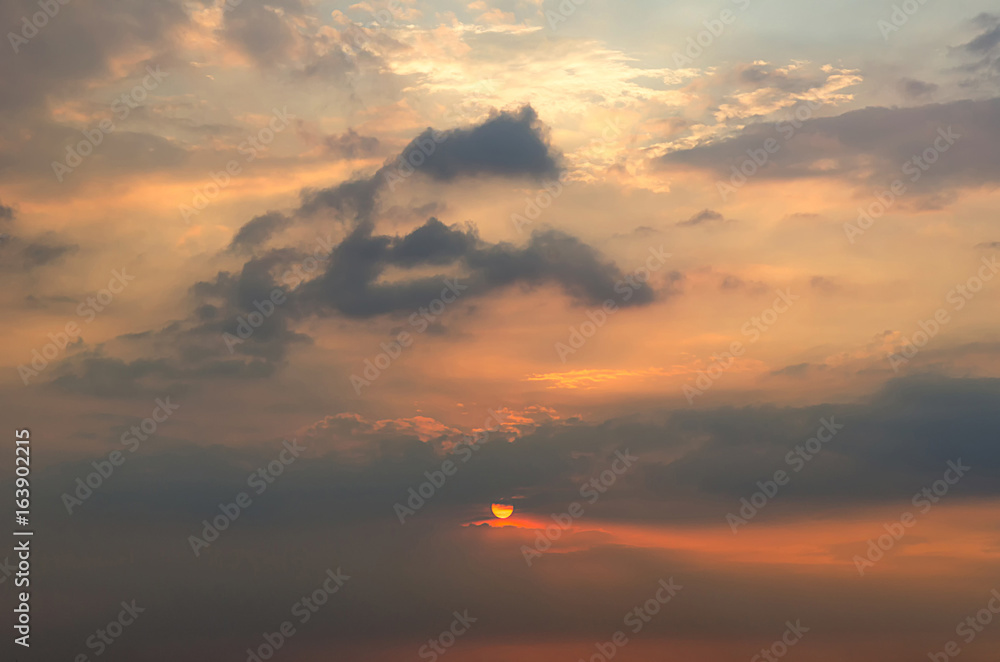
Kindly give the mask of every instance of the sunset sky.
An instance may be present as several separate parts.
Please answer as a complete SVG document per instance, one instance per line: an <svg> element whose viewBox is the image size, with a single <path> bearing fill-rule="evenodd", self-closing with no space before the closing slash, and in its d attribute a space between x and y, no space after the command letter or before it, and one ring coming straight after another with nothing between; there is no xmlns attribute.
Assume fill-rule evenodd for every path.
<svg viewBox="0 0 1000 662"><path fill-rule="evenodd" d="M32 648L10 645L20 660L360 661L533 662L726 662L734 660L995 662L1000 651L1000 203L1000 16L995 2L726 0L711 3L586 0L376 0L354 4L305 0L11 0L1 5L0 262L6 323L0 326L0 406L7 429L32 431ZM146 610L107 642L98 635L131 600ZM4 563L0 580L14 604L13 575ZM0 482L14 490L13 463ZM299 601L320 591L315 611Z"/></svg>

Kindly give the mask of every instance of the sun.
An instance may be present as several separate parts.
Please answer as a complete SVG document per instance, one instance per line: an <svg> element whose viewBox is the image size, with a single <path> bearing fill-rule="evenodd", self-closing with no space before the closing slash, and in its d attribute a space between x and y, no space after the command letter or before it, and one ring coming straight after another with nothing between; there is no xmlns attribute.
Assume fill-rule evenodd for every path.
<svg viewBox="0 0 1000 662"><path fill-rule="evenodd" d="M491 508L493 513L497 518L504 519L510 517L513 513L514 509L512 505L508 504L494 503Z"/></svg>

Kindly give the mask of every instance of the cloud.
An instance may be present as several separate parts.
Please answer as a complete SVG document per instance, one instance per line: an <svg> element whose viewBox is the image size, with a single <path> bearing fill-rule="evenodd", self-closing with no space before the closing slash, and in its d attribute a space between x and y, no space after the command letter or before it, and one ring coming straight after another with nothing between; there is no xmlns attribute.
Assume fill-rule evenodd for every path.
<svg viewBox="0 0 1000 662"><path fill-rule="evenodd" d="M474 226L446 226L432 217L423 225L404 237L373 234L369 225L359 226L334 250L328 267L323 275L303 285L296 298L300 306L322 315L336 312L349 317L362 318L395 313L410 313L440 297L448 276L423 277L389 282L378 282L388 267L453 266L453 278L467 288L461 295L463 301L518 284L529 287L551 284L560 285L567 294L581 303L596 304L616 297L614 287L625 276L614 264L603 260L597 251L571 236L555 230L536 231L525 247L516 247L505 243L489 244L479 239ZM644 305L654 300L651 288L641 288L626 305Z"/></svg>
<svg viewBox="0 0 1000 662"><path fill-rule="evenodd" d="M569 295L584 303L599 303L614 296L614 285L624 276L616 266L603 260L595 250L567 234L551 230L534 233L527 247L519 248L506 244L488 244L480 240L474 226L448 227L433 217L403 238L375 234L374 219L380 196L391 177L400 175L399 163L419 163L414 172L438 181L448 181L465 176L524 176L537 178L557 174L561 157L551 149L536 113L529 105L514 111L501 111L477 126L441 132L428 129L370 177L354 179L321 190L305 190L296 217L311 217L328 210L355 227L335 249L324 274L302 286L295 296L299 315L339 313L351 317L369 317L382 314L411 312L439 297L446 275L375 284L384 271L390 267L453 266L469 288L466 298L478 297L500 288L518 284L533 287L548 283L560 285ZM238 232L230 248L255 245L268 238L276 225L284 225L284 217L267 215L252 220ZM645 287L629 303L636 306L651 302L653 294ZM295 253L270 254L275 262L295 258Z"/></svg>
<svg viewBox="0 0 1000 662"><path fill-rule="evenodd" d="M408 144L396 158L390 160L370 178L351 180L326 189L304 191L299 214L309 216L329 209L341 215L353 215L358 222L369 220L377 205L378 196L388 186L394 186L413 172L438 181L451 181L457 178L478 176L533 177L537 179L557 176L561 157L551 149L543 126L533 108L527 105L516 111L502 111L478 125L470 128L459 128L441 132L429 128Z"/></svg>
<svg viewBox="0 0 1000 662"><path fill-rule="evenodd" d="M430 148L434 149L424 163L418 166L418 171L440 181L449 181L459 177L484 175L495 176L530 176L538 179L558 176L559 156L553 153L548 141L545 128L541 123L535 110L528 104L514 112L502 111L478 126L467 129L459 128L441 133L429 129L416 138L402 151L401 159L412 162L415 155Z"/></svg>
<svg viewBox="0 0 1000 662"><path fill-rule="evenodd" d="M977 55L984 55L993 52L1000 43L1000 15L984 13L975 18L975 23L984 29L982 33L967 43L961 46L961 49L969 53Z"/></svg>
<svg viewBox="0 0 1000 662"><path fill-rule="evenodd" d="M704 209L685 221L678 222L676 225L680 227L691 227L701 225L719 223L724 221L724 217L721 213L708 209Z"/></svg>
<svg viewBox="0 0 1000 662"><path fill-rule="evenodd" d="M22 256L29 268L39 266L43 266L56 261L68 254L73 252L79 248L74 244L54 244L33 242L26 245L22 252Z"/></svg>
<svg viewBox="0 0 1000 662"><path fill-rule="evenodd" d="M240 228L229 245L228 250L233 252L253 249L266 241L275 233L288 226L292 221L281 213L272 211L252 219Z"/></svg>
<svg viewBox="0 0 1000 662"><path fill-rule="evenodd" d="M974 20L974 24L983 30L978 36L953 51L964 60L965 64L960 66L958 70L971 74L972 78L961 83L965 88L973 88L980 87L991 92L995 92L995 84L1000 75L1000 15L983 13Z"/></svg>
<svg viewBox="0 0 1000 662"><path fill-rule="evenodd" d="M939 88L937 84L922 81L910 78L902 78L897 85L900 92L905 98L913 100L925 100L933 95Z"/></svg>
<svg viewBox="0 0 1000 662"><path fill-rule="evenodd" d="M245 0L224 12L224 25L220 32L222 37L236 46L245 54L252 58L258 66L267 67L283 63L291 54L296 43L296 34L286 17L286 10L291 9L300 9L299 3L293 1L284 3L270 2L266 4L257 0Z"/></svg>
<svg viewBox="0 0 1000 662"><path fill-rule="evenodd" d="M209 438L193 441L179 436L187 410L182 407L73 517L85 517L85 525L59 527L40 558L70 615L49 625L57 632L78 626L72 615L97 600L115 604L125 590L145 606L185 604L185 610L162 609L162 617L119 645L182 645L201 652L223 639L224 647L259 641L261 623L275 622L274 605L259 597L280 589L289 595L284 608L317 587L327 567L341 567L352 578L325 608L335 614L323 628L303 628L295 644L328 651L333 644L405 636L421 642L460 603L480 617L488 639L527 635L589 636L600 623L616 622L654 588L666 569L690 590L685 609L649 624L648 636L688 637L696 623L712 640L729 637L745 646L745 631L767 638L785 617L792 596L816 623L853 632L858 605L876 601L875 611L907 614L894 626L912 632L925 626L918 616L931 607L941 622L954 622L949 602L913 600L879 580L867 594L841 596L844 573L853 571L850 554L864 552L866 536L884 532L879 519L838 531L838 514L851 507L885 505L912 511L911 495L940 478L949 460L973 467L939 508L954 508L1000 491L1000 454L994 442L1000 415L999 381L923 379L896 381L868 404L834 404L797 408L753 407L687 411L653 411L599 422L536 417L522 433L507 429L487 439L468 461L446 442L467 432L425 416L377 420L344 411L285 435L306 449L261 495L247 488L247 475L277 458L284 440L267 438L234 449ZM823 417L845 426L736 539L723 518L785 464L786 453L815 434ZM60 493L94 470L91 457L39 468L38 517L53 520L62 515ZM533 543L537 531L574 501L583 503L586 514L533 568L525 565L519 546ZM196 559L187 541L240 492L248 492L253 503ZM392 509L447 459L459 470L402 526ZM639 460L593 503L581 498L580 489L625 451ZM517 514L526 528L465 527L481 518L497 495L517 496ZM828 532L806 545L810 561L791 577L777 550L785 539L801 541L814 524ZM71 556L79 563L113 562L121 572L94 577L67 562ZM116 415L107 427L112 446L138 419ZM66 655L45 655L45 659L70 658L76 637L47 637L46 647L66 641ZM583 586L575 581L588 566L605 570ZM977 549L997 541L994 535L976 539ZM648 532L628 538L615 534L628 529ZM749 618L744 604L751 597L757 607ZM907 536L925 535L929 520ZM803 601L802 596L825 595L824 601ZM831 541L850 547L845 557ZM755 547L753 528L764 533Z"/></svg>
<svg viewBox="0 0 1000 662"><path fill-rule="evenodd" d="M845 179L860 187L886 186L895 179L903 179L912 189L926 193L936 193L957 188L993 185L1000 180L1000 163L994 157L1000 147L1000 135L994 129L1000 121L1000 99L968 100L906 108L870 107L833 117L808 119L797 131L793 140L783 140L773 125L750 125L731 138L668 153L659 160L666 167L694 167L709 171L728 180L733 168L747 159L747 150L759 150L767 139L776 139L782 148L770 156L767 165L756 172L754 179L789 180L812 177ZM903 172L903 165L932 147L950 127L953 143L931 166L919 169L919 183L910 184L916 166Z"/></svg>
<svg viewBox="0 0 1000 662"><path fill-rule="evenodd" d="M51 103L52 98L64 97L86 86L89 81L109 74L114 60L129 52L143 52L151 59L173 55L175 30L190 22L181 2L174 0L119 0L89 7L68 3L59 3L59 10L28 43L19 45L17 52L0 59L0 77L18 94L5 94L0 100L0 113L20 115ZM19 33L22 28L22 17L30 17L40 10L38 4L32 0L11 0L0 5L0 24L13 28ZM116 29L127 24L130 29ZM72 54L69 58L58 54Z"/></svg>
<svg viewBox="0 0 1000 662"><path fill-rule="evenodd" d="M26 271L59 263L63 259L79 250L79 245L65 241L55 233L50 232L29 239L5 233L0 236L0 258L2 258L2 269L12 271Z"/></svg>
<svg viewBox="0 0 1000 662"><path fill-rule="evenodd" d="M297 131L300 138L306 143L320 146L324 154L339 159L351 159L368 158L376 154L381 144L377 138L358 134L355 130L350 128L345 132L339 135L322 135L301 120L297 120Z"/></svg>

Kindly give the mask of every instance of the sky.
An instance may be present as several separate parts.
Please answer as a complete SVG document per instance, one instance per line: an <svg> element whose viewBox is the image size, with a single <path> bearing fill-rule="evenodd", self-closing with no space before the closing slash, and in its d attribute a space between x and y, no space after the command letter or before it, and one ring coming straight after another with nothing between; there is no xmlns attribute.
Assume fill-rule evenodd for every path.
<svg viewBox="0 0 1000 662"><path fill-rule="evenodd" d="M31 647L7 643L20 660L324 660L488 662L735 660L994 662L1000 649L1000 335L999 330L1000 12L983 0L877 2L516 0L331 2L312 0L8 0L0 9L0 119L1 409L11 447L30 431L31 586L16 583L16 551L0 552L0 579L11 610L29 588ZM18 487L13 458L0 477L6 494Z"/></svg>

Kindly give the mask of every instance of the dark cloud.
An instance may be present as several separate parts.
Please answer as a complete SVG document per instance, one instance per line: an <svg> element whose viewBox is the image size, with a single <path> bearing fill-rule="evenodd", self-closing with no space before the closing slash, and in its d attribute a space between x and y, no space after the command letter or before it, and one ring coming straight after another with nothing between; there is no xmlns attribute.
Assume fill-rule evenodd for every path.
<svg viewBox="0 0 1000 662"><path fill-rule="evenodd" d="M391 261L402 266L412 267L421 264L443 265L452 263L474 249L479 240L476 228L471 223L461 230L447 227L437 219L432 217L423 225L404 237L391 248Z"/></svg>
<svg viewBox="0 0 1000 662"><path fill-rule="evenodd" d="M972 40L961 47L964 50L972 54L981 55L992 52L1000 43L1000 15L987 14L985 13L979 15L975 20L976 24L984 28L984 32L979 35Z"/></svg>
<svg viewBox="0 0 1000 662"><path fill-rule="evenodd" d="M461 176L515 176L542 177L557 174L561 157L551 149L536 112L528 105L514 112L500 112L476 127L440 132L428 129L370 178L351 180L325 189L304 191L297 215L309 217L328 210L355 227L334 251L324 275L307 283L296 296L298 303L322 315L334 311L354 318L413 311L439 297L446 275L375 285L377 279L388 267L449 266L468 269L468 299L499 288L519 284L530 287L551 283L561 285L568 294L583 302L598 303L615 296L614 285L624 276L613 264L605 263L594 250L573 237L553 231L536 232L525 249L504 244L490 245L480 241L473 226L448 228L434 217L402 239L374 233L374 217L382 190L415 172L445 182ZM651 289L644 288L630 302L641 305L652 300ZM417 164L407 171L399 164Z"/></svg>
<svg viewBox="0 0 1000 662"><path fill-rule="evenodd" d="M309 337L293 330L293 324L311 317L341 316L358 319L413 313L437 300L450 287L466 307L476 299L507 289L529 290L549 285L558 287L579 304L598 305L611 298L623 306L642 306L655 300L654 286L632 287L621 269L578 238L556 230L537 230L525 246L482 241L474 224L448 226L433 217L403 236L375 233L375 221L380 193L388 184L387 173L399 171L391 162L368 178L350 180L329 188L302 192L302 203L291 218L275 210L254 218L238 230L226 252L252 254L238 271L222 270L214 278L191 285L192 315L145 334L129 334L120 340L141 344L150 352L141 364L108 363L105 356L72 362L56 384L65 391L98 393L110 398L162 377L186 383L199 378L258 378L268 376L286 357L291 346L312 342ZM431 155L416 171L442 181L463 175L538 176L554 173L559 159L549 148L535 112L529 106L512 113L502 112L476 127L437 134L429 130L424 134L434 148L417 138L402 154L424 147ZM347 227L346 237L311 253L291 246L259 250L295 218L316 221L325 212L330 212ZM276 297L282 300L247 336L247 318ZM681 277L677 272L666 275L669 286L660 294L668 297ZM388 270L400 270L397 278L382 280ZM441 274L428 275L430 268L441 268ZM300 269L311 262L308 274ZM632 291L627 301L621 292Z"/></svg>
<svg viewBox="0 0 1000 662"><path fill-rule="evenodd" d="M275 233L288 226L292 221L279 212L271 211L252 219L239 229L229 245L228 250L233 252L251 250L267 241Z"/></svg>
<svg viewBox="0 0 1000 662"><path fill-rule="evenodd" d="M453 277L465 288L460 295L463 302L499 289L516 285L533 287L555 283L578 302L597 305L608 299L618 299L614 288L625 276L617 266L604 260L595 250L573 237L554 230L535 232L524 248L505 244L489 244L479 239L473 226L448 227L433 218L402 238L373 234L369 225L360 226L335 249L326 273L303 286L297 298L299 304L320 314L334 312L360 318L393 313L411 313L440 297L449 277L444 275L389 282L378 282L388 267L452 266ZM653 300L652 289L640 288L625 305L643 305Z"/></svg>
<svg viewBox="0 0 1000 662"><path fill-rule="evenodd" d="M936 84L922 81L910 78L904 78L899 81L898 86L899 91L905 98L913 100L926 100L934 94L940 87Z"/></svg>
<svg viewBox="0 0 1000 662"><path fill-rule="evenodd" d="M1000 75L1000 15L984 13L977 16L972 22L973 26L981 31L978 35L966 43L952 49L950 53L962 62L956 69L970 77L960 82L963 88L981 88L995 93L995 84Z"/></svg>
<svg viewBox="0 0 1000 662"><path fill-rule="evenodd" d="M55 233L47 233L30 238L26 238L4 233L0 237L0 264L4 270L15 271L27 271L37 268L57 264L69 255L77 251L79 247L76 243L68 242Z"/></svg>
<svg viewBox="0 0 1000 662"><path fill-rule="evenodd" d="M192 383L218 379L223 380L257 380L271 376L275 372L277 356L254 358L251 351L242 351L240 359L220 358L227 356L224 343L219 342L211 350L203 353L192 353L193 346L189 344L179 348L178 357L143 358L129 361L103 355L99 350L85 350L63 360L54 368L45 387L58 392L96 398L121 399L150 398L166 393L183 394L190 391ZM146 334L137 334L136 339ZM77 342L82 346L82 338Z"/></svg>
<svg viewBox="0 0 1000 662"><path fill-rule="evenodd" d="M650 596L661 578L673 575L684 588L675 609L650 622L642 637L699 637L745 643L748 635L769 642L789 612L840 637L870 628L893 636L893 651L933 623L952 623L986 595L980 583L925 576L918 601L910 577L845 583L843 577L854 570L850 554L865 552L863 535L847 550L819 546L813 553L843 561L844 574L795 572L773 558L722 563L658 548L655 542L567 532L533 568L525 564L519 547L535 540L535 529L469 527L500 494L517 496L518 513L544 522L576 500L586 504L586 523L611 531L622 525L665 524L729 533L724 517L779 468L789 469L783 457L814 434L825 417L845 426L751 523L820 521L849 507L897 504L905 512L914 493L940 478L950 460L974 467L946 497L952 506L999 494L1000 454L994 441L1000 414L1000 381L923 379L896 381L866 404L651 412L602 422L545 420L516 435L506 429L488 439L467 463L441 448L462 433L450 429L426 443L402 424L374 426L347 414L294 436L306 450L261 495L247 488L247 475L275 459L283 447L280 437L234 449L205 438L198 443L176 437L180 421L170 420L70 518L62 507L61 492L74 490L76 478L94 471L91 458L38 468L35 517L61 523L37 552L40 572L32 603L53 635L39 641L44 659L70 659L95 626L80 615L100 604L113 613L123 595L149 609L150 620L115 643L117 654L155 662L175 658L180 645L198 652L184 659L217 659L216 650L245 650L289 617L290 606L318 587L327 568L341 567L351 580L293 640L299 650L337 650L346 643L400 642L412 651L446 626L455 608L481 618L464 643L550 636L579 637L588 642ZM459 463L459 472L402 526L392 509L448 457ZM193 556L188 539L242 491L253 501L199 557ZM596 503L587 505L578 490L625 449L639 460ZM111 449L139 418L116 416L108 434ZM944 584L969 584L957 606L942 598ZM923 640L905 651L911 660L926 652ZM81 565L115 572L79 572ZM964 566L969 575L993 570ZM870 623L889 612L898 618ZM873 522L872 537L883 530Z"/></svg>
<svg viewBox="0 0 1000 662"><path fill-rule="evenodd" d="M384 184L384 180L378 174L366 179L355 179L330 187L318 190L306 190L302 192L302 202L298 210L299 215L309 216L327 210L334 212L342 221L352 217L356 222L369 221L376 208L378 196Z"/></svg>
<svg viewBox="0 0 1000 662"><path fill-rule="evenodd" d="M685 227L689 227L713 223L718 223L724 221L724 216L720 213L709 209L705 209L685 221L678 222L676 226Z"/></svg>
<svg viewBox="0 0 1000 662"><path fill-rule="evenodd" d="M10 206L4 205L0 202L0 221L11 221L15 218L15 213L14 208Z"/></svg>
<svg viewBox="0 0 1000 662"><path fill-rule="evenodd" d="M149 395L159 391L148 390L141 385L141 380L151 377L171 378L176 376L176 371L164 360L150 360L140 359L130 362L101 356L94 352L83 352L72 358L62 362L57 366L55 378L50 382L50 386L65 392L88 396L121 398Z"/></svg>
<svg viewBox="0 0 1000 662"><path fill-rule="evenodd" d="M415 164L424 152L431 151L424 162L417 166L418 171L437 180L449 181L458 177L486 175L493 176L529 176L537 178L556 177L559 171L559 156L553 153L548 141L545 128L541 123L536 112L529 104L514 112L502 111L480 125L467 129L457 128L442 133L429 129L412 141L402 152L399 162Z"/></svg>
<svg viewBox="0 0 1000 662"><path fill-rule="evenodd" d="M776 139L781 148L749 179L793 179L811 177L841 177L866 188L873 186L885 187L899 178L914 192L936 195L956 188L995 184L1000 178L1000 162L994 157L1000 147L1000 134L994 129L1000 122L1000 99L962 101L905 108L866 108L834 117L806 120L792 140L784 141L773 125L750 125L732 138L667 154L660 159L663 165L701 168L712 172L727 182L733 174L733 169L748 159L748 151L760 150L768 139ZM950 128L953 132L951 146L929 167L921 168L912 163L905 171L903 165L933 147L935 143L945 144L939 136Z"/></svg>
<svg viewBox="0 0 1000 662"><path fill-rule="evenodd" d="M60 244L38 243L33 242L26 245L22 251L22 255L26 263L30 267L43 266L57 261L64 256L73 252L79 248L74 244Z"/></svg>
<svg viewBox="0 0 1000 662"><path fill-rule="evenodd" d="M393 188L414 173L441 181L450 181L459 177L488 176L524 176L538 178L557 176L561 158L549 145L545 129L533 108L527 105L514 112L501 111L481 124L467 129L460 128L442 132L428 129L404 148L399 156L389 161L370 178L352 180L325 189L304 191L299 213L307 216L326 210L333 211L342 217L352 215L357 222L370 220L380 194L387 186Z"/></svg>

